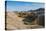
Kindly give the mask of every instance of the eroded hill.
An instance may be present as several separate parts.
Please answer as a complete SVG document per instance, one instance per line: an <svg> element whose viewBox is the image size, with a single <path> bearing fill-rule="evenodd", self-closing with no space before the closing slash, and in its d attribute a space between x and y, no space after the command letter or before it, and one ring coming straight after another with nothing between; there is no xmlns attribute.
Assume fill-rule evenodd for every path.
<svg viewBox="0 0 46 31"><path fill-rule="evenodd" d="M25 29L36 28L42 28L44 26L41 26L36 23L37 19L32 22L33 23L30 23L34 25L25 25L23 20L26 18L22 17L19 17L17 13L11 12L7 12L6 16L7 14L6 19L6 25L7 23L6 27L8 30L11 29ZM25 21L26 21L26 20L25 19ZM27 23L28 23L28 22L27 21Z"/></svg>

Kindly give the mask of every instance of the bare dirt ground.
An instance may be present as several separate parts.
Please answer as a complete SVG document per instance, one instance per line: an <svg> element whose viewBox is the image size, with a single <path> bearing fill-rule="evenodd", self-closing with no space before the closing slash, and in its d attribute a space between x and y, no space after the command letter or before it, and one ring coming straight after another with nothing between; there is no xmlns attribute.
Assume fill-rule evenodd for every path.
<svg viewBox="0 0 46 31"><path fill-rule="evenodd" d="M25 29L36 28L42 27L43 26L35 25L25 25L23 21L21 21L25 18L18 17L17 14L16 14L12 12L7 12L7 14L6 18L7 16L6 21L6 25L7 23L6 27L8 30L12 30L21 29Z"/></svg>

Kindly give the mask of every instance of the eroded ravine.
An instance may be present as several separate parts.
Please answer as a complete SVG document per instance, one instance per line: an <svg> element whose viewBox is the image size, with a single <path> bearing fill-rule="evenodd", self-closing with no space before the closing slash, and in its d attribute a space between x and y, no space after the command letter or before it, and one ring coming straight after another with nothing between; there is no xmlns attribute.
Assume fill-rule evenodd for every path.
<svg viewBox="0 0 46 31"><path fill-rule="evenodd" d="M12 12L7 12L6 20L7 18L6 22L7 26L5 27L8 29L28 29L34 27L39 27L39 25L25 25L23 21L22 20L26 18L24 18L18 17L17 14L16 14ZM41 27L41 26L40 25L40 27Z"/></svg>

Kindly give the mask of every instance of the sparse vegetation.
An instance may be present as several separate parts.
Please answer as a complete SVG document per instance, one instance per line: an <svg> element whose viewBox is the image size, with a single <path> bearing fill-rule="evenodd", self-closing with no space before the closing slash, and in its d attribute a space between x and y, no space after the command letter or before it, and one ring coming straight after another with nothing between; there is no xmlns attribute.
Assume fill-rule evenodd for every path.
<svg viewBox="0 0 46 31"><path fill-rule="evenodd" d="M34 11L31 11L31 12L7 12L7 21L6 22L7 22L7 27L6 27L7 29L29 29L29 28L40 28L40 27L43 28L44 27L44 13L42 12L42 10L40 10L40 12L37 12L37 10L35 10L35 12L37 12L37 13L34 13ZM35 22L35 19L38 24L33 23ZM38 21L36 19L38 19L38 16L39 16L39 20ZM43 16L41 14L43 14ZM39 11L39 10L38 10ZM43 10L44 11L44 10ZM41 12L42 12L42 13ZM41 14L40 13L41 13ZM40 16L39 15L40 15ZM28 27L28 28L27 28Z"/></svg>
<svg viewBox="0 0 46 31"><path fill-rule="evenodd" d="M36 20L35 19L38 17L36 16L35 15L36 14L32 13L33 15L29 15L26 17L25 18L23 21L24 21L24 24L28 25L32 25L32 22Z"/></svg>

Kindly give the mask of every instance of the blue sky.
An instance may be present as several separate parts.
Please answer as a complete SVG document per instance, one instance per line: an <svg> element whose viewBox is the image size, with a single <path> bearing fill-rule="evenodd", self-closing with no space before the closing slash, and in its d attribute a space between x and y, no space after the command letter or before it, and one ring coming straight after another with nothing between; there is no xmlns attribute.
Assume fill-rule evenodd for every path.
<svg viewBox="0 0 46 31"><path fill-rule="evenodd" d="M7 11L23 11L34 10L40 8L44 8L44 3L40 3L32 2L26 2L14 1L7 1Z"/></svg>

